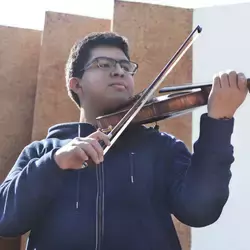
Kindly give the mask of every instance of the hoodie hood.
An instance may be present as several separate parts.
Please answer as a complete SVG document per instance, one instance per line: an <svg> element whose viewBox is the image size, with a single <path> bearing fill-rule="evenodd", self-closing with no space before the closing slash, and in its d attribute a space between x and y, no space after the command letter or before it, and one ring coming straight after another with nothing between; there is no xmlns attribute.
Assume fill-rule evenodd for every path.
<svg viewBox="0 0 250 250"><path fill-rule="evenodd" d="M52 138L56 138L61 140L68 139L72 139L76 137L85 137L92 133L96 131L96 128L92 125L88 123L74 122L69 122L71 123L66 123L58 124L53 126L48 129L48 133L46 137L46 139Z"/></svg>

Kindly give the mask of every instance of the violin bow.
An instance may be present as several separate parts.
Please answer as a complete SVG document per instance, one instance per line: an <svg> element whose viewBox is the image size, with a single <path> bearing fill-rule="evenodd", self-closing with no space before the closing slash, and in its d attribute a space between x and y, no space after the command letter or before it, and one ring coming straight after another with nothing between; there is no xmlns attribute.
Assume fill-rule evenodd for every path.
<svg viewBox="0 0 250 250"><path fill-rule="evenodd" d="M108 135L108 136L110 140L110 145L105 147L104 150L103 154L105 155L129 124L141 109L144 105L154 93L167 76L191 46L198 37L200 34L202 30L202 28L198 25L188 36L186 39L176 52L169 61L158 75L145 91L144 90L141 96L119 122L111 131ZM188 43L192 37L194 37L193 38L189 44Z"/></svg>

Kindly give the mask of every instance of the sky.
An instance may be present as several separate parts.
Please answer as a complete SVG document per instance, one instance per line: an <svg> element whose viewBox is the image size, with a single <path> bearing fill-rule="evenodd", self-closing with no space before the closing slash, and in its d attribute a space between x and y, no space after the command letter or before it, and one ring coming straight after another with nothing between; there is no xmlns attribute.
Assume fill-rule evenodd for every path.
<svg viewBox="0 0 250 250"><path fill-rule="evenodd" d="M41 30L43 29L44 23L45 11L52 11L78 15L95 17L100 18L104 18L111 19L113 14L113 0L0 0L0 25L32 29ZM133 0L133 2L142 2L165 5L180 7L193 8L197 8L209 6L233 4L237 3L250 2L250 0Z"/></svg>

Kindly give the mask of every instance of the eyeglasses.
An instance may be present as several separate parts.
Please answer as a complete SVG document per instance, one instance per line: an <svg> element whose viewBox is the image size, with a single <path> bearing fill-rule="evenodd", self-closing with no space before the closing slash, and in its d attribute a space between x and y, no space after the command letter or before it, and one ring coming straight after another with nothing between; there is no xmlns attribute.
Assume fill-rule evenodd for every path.
<svg viewBox="0 0 250 250"><path fill-rule="evenodd" d="M113 69L116 65L118 63L123 70L125 72L134 75L136 72L138 68L138 64L137 63L126 60L119 60L119 61L112 58L106 57L99 57L97 58L96 58L85 66L86 67L82 69L85 70L86 70L92 67L96 67L100 68L104 70L109 70Z"/></svg>

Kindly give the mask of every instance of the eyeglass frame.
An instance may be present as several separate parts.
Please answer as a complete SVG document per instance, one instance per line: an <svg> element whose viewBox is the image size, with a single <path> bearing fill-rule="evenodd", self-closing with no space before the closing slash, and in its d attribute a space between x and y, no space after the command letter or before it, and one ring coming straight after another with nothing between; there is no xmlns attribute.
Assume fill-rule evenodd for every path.
<svg viewBox="0 0 250 250"><path fill-rule="evenodd" d="M104 69L100 67L98 63L98 59L108 59L114 61L114 63L113 67L115 67L117 63L118 64L119 64L122 69L120 62L123 61L124 61L134 64L136 66L134 71L133 72L129 72L124 70L123 69L124 73L127 73L131 75L135 75L135 74L137 71L139 67L139 65L135 62L128 60L123 59L121 60L117 60L113 58L102 56L103 57L98 57L93 59L93 60L86 64L86 66L82 69L79 71L85 71L91 67L96 61L97 63L97 67L101 69Z"/></svg>

